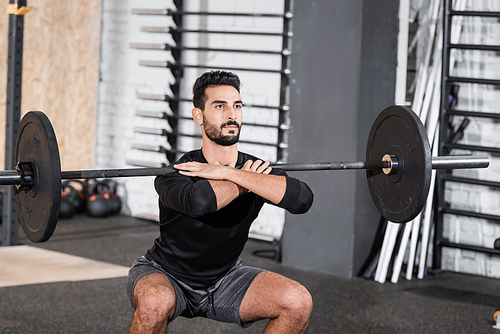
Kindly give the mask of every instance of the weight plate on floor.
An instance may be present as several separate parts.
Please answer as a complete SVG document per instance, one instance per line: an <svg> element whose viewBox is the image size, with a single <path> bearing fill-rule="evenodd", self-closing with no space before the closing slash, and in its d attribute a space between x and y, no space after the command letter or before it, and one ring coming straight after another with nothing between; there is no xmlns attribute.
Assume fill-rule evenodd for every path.
<svg viewBox="0 0 500 334"><path fill-rule="evenodd" d="M61 169L59 153L56 137L49 119L42 112L33 111L26 114L21 121L17 133L15 152L14 158L16 162L32 162L34 167L35 185L31 190L20 190L15 188L15 199L20 223L27 237L34 242L45 242L52 236L57 224L61 199Z"/></svg>
<svg viewBox="0 0 500 334"><path fill-rule="evenodd" d="M386 175L379 169L367 170L367 179L370 192L375 205L382 215L390 221L398 223L404 223L412 220L420 213L426 201L430 185L432 166L432 157L426 130L418 117L410 108L399 106L392 106L385 109L376 119L369 134L366 155L366 161L380 161L385 154L397 155L399 166L397 173L393 175Z"/></svg>

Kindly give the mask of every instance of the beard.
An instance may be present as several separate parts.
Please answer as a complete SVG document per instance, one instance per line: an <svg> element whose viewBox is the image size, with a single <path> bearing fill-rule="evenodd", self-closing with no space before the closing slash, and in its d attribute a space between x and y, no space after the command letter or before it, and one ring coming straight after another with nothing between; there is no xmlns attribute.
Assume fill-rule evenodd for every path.
<svg viewBox="0 0 500 334"><path fill-rule="evenodd" d="M204 115L203 118L203 122L205 133L210 140L217 144L221 146L231 146L235 144L239 141L240 131L240 126L237 122L233 121L229 121L223 124L219 127L213 124L208 122ZM223 128L228 125L232 125L237 126L237 129L229 132L235 134L229 135L223 135L222 132Z"/></svg>

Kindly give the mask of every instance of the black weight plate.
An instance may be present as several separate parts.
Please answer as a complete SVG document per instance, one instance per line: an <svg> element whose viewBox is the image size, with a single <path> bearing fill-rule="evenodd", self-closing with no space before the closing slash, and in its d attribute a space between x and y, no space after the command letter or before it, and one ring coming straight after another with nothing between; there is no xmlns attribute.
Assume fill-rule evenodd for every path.
<svg viewBox="0 0 500 334"><path fill-rule="evenodd" d="M34 242L45 242L52 236L57 224L61 199L61 170L59 152L56 137L52 126L46 115L39 111L27 112L20 122L17 134L14 160L18 162L33 162L35 169L35 186L30 190L16 190L15 199L20 223L27 237Z"/></svg>
<svg viewBox="0 0 500 334"><path fill-rule="evenodd" d="M370 192L375 205L382 215L390 221L398 223L405 223L415 218L422 209L425 204L430 185L432 166L432 157L426 130L417 115L409 108L401 106L391 106L382 111L375 121L369 135L366 156L367 161L380 161L385 154L394 154L398 157L399 165L398 172L394 175L386 175L379 169L367 170L367 179Z"/></svg>

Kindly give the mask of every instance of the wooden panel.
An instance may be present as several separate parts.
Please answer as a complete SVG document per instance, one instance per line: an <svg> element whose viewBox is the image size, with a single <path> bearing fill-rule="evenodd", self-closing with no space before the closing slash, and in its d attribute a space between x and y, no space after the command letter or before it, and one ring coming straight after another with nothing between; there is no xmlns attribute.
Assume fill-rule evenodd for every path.
<svg viewBox="0 0 500 334"><path fill-rule="evenodd" d="M96 109L99 74L100 29L101 21L101 0L75 0L62 2L55 0L28 0L28 6L34 8L25 17L23 66L22 113L32 110L41 110L49 116L55 129L58 139L63 169L75 169L92 168L94 164ZM0 66L0 148L3 166L5 135L5 118L6 82L7 74L5 66ZM7 15L4 10L8 4L8 0L0 0L0 10L4 19L0 19L0 61L5 65L7 60L8 24Z"/></svg>

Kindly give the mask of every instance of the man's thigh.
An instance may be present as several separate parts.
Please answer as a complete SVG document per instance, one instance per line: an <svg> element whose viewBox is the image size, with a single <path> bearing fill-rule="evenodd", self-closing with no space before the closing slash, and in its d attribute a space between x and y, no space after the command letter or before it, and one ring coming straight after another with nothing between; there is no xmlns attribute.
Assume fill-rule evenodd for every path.
<svg viewBox="0 0 500 334"><path fill-rule="evenodd" d="M245 266L241 266L241 260L239 260L227 274L215 285L207 289L203 304L206 311L205 316L214 320L226 322L235 323L246 329L251 323L241 322L239 310L242 301L249 287L257 276L264 271L263 269Z"/></svg>

